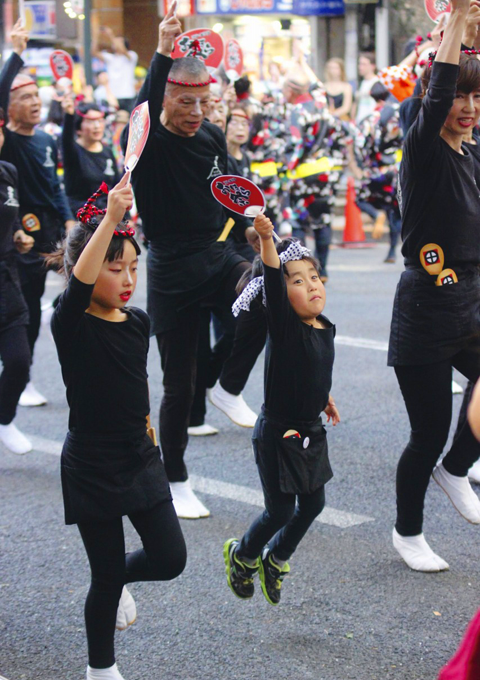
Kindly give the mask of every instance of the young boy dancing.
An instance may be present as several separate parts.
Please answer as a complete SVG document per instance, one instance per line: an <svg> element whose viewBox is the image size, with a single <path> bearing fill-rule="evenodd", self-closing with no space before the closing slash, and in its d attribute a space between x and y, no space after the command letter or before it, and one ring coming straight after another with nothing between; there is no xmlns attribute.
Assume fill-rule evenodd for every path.
<svg viewBox="0 0 480 680"><path fill-rule="evenodd" d="M269 604L276 605L280 602L282 580L290 570L288 560L325 504L324 484L333 476L329 462L326 432L319 414L323 410L335 426L341 419L331 395L335 326L322 314L325 304L325 289L320 279L318 263L299 242L289 239L282 242L277 249L272 238L273 224L262 214L255 219L254 226L260 237L264 276L253 279L236 301L233 311L236 316L241 309L249 310L252 299L261 292L265 303L268 328L265 367L265 400L253 434L253 449L264 493L265 511L254 521L241 540L233 538L226 541L223 551L229 588L241 599L250 599L254 593L254 578L258 572L263 593Z"/></svg>

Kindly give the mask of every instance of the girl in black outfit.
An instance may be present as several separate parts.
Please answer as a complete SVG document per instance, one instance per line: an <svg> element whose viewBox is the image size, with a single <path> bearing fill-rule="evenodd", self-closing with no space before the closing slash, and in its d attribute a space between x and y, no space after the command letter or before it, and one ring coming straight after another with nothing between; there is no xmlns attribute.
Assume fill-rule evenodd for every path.
<svg viewBox="0 0 480 680"><path fill-rule="evenodd" d="M27 337L28 309L22 294L17 267L15 250L23 254L30 250L34 242L33 238L25 233L21 226L18 215L19 209L17 182L18 178L16 168L11 164L0 160L0 356L4 368L0 376L0 441L11 451L18 454L24 454L32 449L31 443L16 427L13 422L20 396L28 382L31 355ZM4 122L3 110L0 108L0 153L3 146L4 138L3 128Z"/></svg>
<svg viewBox="0 0 480 680"><path fill-rule="evenodd" d="M447 441L452 412L451 373L453 366L470 380L476 381L480 374L480 173L470 151L462 143L464 135L477 123L480 113L480 62L474 57L460 53L461 39L469 4L468 0L454 0L449 22L432 68L427 69L424 78L424 96L421 109L405 140L399 194L403 224L403 252L406 268L397 287L392 318L388 363L394 366L410 419L411 438L399 462L397 474L397 520L393 533L394 546L412 570L439 571L448 568L448 564L431 550L422 533L424 499L431 474L460 513L471 523L480 524L480 502L468 483L467 472L480 455L480 448L466 420L457 432L453 445L440 464L435 466Z"/></svg>
<svg viewBox="0 0 480 680"><path fill-rule="evenodd" d="M104 113L96 104L88 103L81 103L75 112L73 99L67 96L63 103L65 114L62 136L62 142L65 188L71 209L75 213L96 190L102 182L106 183L109 189L116 185L120 178L115 158L112 149L103 143L105 128L105 120ZM104 208L107 202L103 195L100 199L99 207Z"/></svg>
<svg viewBox="0 0 480 680"><path fill-rule="evenodd" d="M333 368L335 327L322 313L325 303L325 291L318 272L318 264L298 241L283 241L279 255L272 238L273 223L261 214L255 220L254 226L260 236L264 276L251 281L233 307L234 315L241 309L247 310L257 294L265 296L268 333L265 363L265 402L254 429L252 443L264 494L265 510L253 523L240 541L232 537L223 545L228 585L237 597L248 600L254 593L254 577L259 572L263 594L271 605L279 604L283 577L290 571L288 560L325 504L324 486L333 475L329 464L326 434L320 414L323 410L335 426L340 419L330 392Z"/></svg>
<svg viewBox="0 0 480 680"><path fill-rule="evenodd" d="M174 579L183 571L186 559L185 543L173 505L159 450L146 434L146 420L149 410L146 362L149 343L149 318L141 309L125 306L135 289L139 248L133 237L133 231L121 221L132 202L133 194L126 175L108 196L108 210L101 211L91 205L78 213L84 223L78 224L68 235L65 248L49 258L50 265L62 263L69 282L52 316L52 329L61 365L70 409L69 428L62 453L61 472L66 524L77 524L90 562L92 580L85 607L89 660L86 680L122 680L114 658L114 627L124 628L136 619L135 602L124 586L130 582ZM142 539L143 548L125 555L122 518L128 516Z"/></svg>

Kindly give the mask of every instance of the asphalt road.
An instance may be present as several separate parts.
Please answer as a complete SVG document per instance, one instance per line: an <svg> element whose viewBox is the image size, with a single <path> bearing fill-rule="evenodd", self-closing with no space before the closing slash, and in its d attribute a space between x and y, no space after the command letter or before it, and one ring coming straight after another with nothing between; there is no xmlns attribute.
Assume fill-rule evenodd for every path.
<svg viewBox="0 0 480 680"><path fill-rule="evenodd" d="M332 251L326 313L337 325L338 338L333 391L343 421L336 429L328 428L334 479L327 485L327 507L322 523L316 521L291 561L291 574L285 579L281 605L275 608L266 603L260 589L249 603L236 599L226 585L221 545L230 536L240 536L259 511L260 487L251 452L250 431L236 427L210 405L207 420L222 431L215 437L191 439L186 460L199 495L213 513L210 519L182 522L190 556L185 572L175 582L132 585L137 604L137 624L117 636L117 663L126 680L266 680L434 680L456 647L468 621L479 606L479 528L469 525L459 516L435 484L427 494L425 534L434 549L450 563L450 572L429 575L409 571L390 545L395 513L394 485L396 462L408 438L407 417L393 371L386 366L386 348L393 294L402 265L383 265L387 245L367 250ZM82 680L87 662L82 608L89 581L88 565L76 528L63 525L58 452L66 431L68 413L56 353L47 328L43 328L37 348L32 378L49 400L47 407L19 410L17 425L35 438L36 450L20 458L0 448L0 674L11 680ZM157 346L152 342L149 364L153 413L157 413L161 396L161 378ZM255 368L243 396L255 410L262 404L262 359ZM145 307L144 257L134 305ZM46 297L52 299L60 290L60 279L50 275ZM138 547L138 537L126 521L127 549ZM455 419L462 397L454 397Z"/></svg>

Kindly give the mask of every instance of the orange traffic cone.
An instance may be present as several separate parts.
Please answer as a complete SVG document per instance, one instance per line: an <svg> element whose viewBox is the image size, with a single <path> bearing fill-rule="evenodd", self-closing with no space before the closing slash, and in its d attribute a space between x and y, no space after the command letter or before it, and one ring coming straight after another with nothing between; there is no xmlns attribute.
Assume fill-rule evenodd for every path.
<svg viewBox="0 0 480 680"><path fill-rule="evenodd" d="M366 239L362 223L361 212L355 202L355 190L353 177L348 177L347 182L347 186L345 212L345 225L343 235L343 247L363 247Z"/></svg>

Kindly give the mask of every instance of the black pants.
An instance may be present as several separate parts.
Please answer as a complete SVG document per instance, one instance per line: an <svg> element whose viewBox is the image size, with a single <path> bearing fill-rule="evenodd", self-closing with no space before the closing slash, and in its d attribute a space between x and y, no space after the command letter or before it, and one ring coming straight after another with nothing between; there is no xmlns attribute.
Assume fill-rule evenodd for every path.
<svg viewBox="0 0 480 680"><path fill-rule="evenodd" d="M15 417L19 399L28 381L31 357L27 334L27 328L24 324L0 330L0 355L3 365L3 370L0 376L0 425L9 425Z"/></svg>
<svg viewBox="0 0 480 680"><path fill-rule="evenodd" d="M166 473L170 482L185 481L189 476L183 459L188 440L187 429L189 425L191 408L196 386L198 343L204 308L209 308L219 317L227 329L232 320L231 307L235 298L235 286L243 272L249 266L248 262L242 262L233 268L214 295L209 299L177 312L177 325L175 329L156 335L161 358L163 377L164 394L160 409L160 439ZM217 344L215 350L220 365L229 354L233 343L233 333L225 333Z"/></svg>
<svg viewBox="0 0 480 680"><path fill-rule="evenodd" d="M28 339L32 361L33 359L34 347L39 334L41 319L41 299L44 293L47 273L44 269L37 266L32 266L20 264L19 269L21 280L21 287L23 295L29 311L29 324L27 330Z"/></svg>
<svg viewBox="0 0 480 680"><path fill-rule="evenodd" d="M114 647L114 638L117 608L124 585L132 582L172 580L181 574L186 564L186 548L180 525L171 501L164 501L150 510L128 516L142 540L143 548L125 555L125 544L122 517L106 522L79 523L78 527L89 559L92 581L85 605L85 616L88 646L89 663L92 668L107 668L115 664Z"/></svg>
<svg viewBox="0 0 480 680"><path fill-rule="evenodd" d="M400 459L397 471L397 517L396 528L399 534L406 536L417 535L422 532L424 500L431 474L447 442L452 416L452 366L474 383L480 375L480 353L477 346L460 352L452 358L436 364L417 366L396 366L395 370L410 419L411 431L410 440ZM451 448L443 459L443 465L448 472L457 476L466 476L469 469L480 456L480 444L473 435L465 415L461 413L456 434Z"/></svg>
<svg viewBox="0 0 480 680"><path fill-rule="evenodd" d="M327 266L330 245L332 238L332 229L331 225L325 225L321 228L313 228L312 233L315 243L315 253L320 263L320 272L321 276L328 277ZM299 239L305 244L305 230L300 227L294 227L292 230L292 236Z"/></svg>
<svg viewBox="0 0 480 680"><path fill-rule="evenodd" d="M325 505L325 489L323 485L311 494L287 494L281 491L279 483L279 472L274 438L270 427L261 414L255 427L252 443L264 495L265 510L252 524L244 535L237 550L238 556L254 560L260 555L267 542L274 556L283 561L289 559L315 519L322 511Z"/></svg>
<svg viewBox="0 0 480 680"><path fill-rule="evenodd" d="M237 324L232 351L225 363L220 376L220 386L231 394L238 395L242 392L257 360L265 345L267 333L267 326L265 312L260 297L252 302L249 312L241 311L237 319Z"/></svg>

